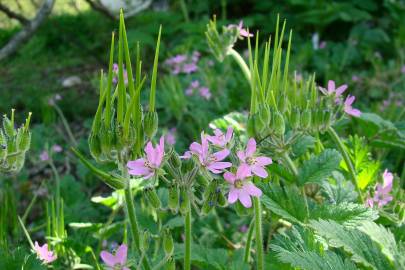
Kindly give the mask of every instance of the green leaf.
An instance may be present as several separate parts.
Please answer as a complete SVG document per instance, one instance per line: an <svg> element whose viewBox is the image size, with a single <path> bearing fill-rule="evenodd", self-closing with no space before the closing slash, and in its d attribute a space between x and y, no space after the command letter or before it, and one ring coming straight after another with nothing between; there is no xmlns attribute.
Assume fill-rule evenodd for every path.
<svg viewBox="0 0 405 270"><path fill-rule="evenodd" d="M299 169L298 178L298 182L301 186L307 183L320 183L325 180L331 175L333 171L337 169L342 158L339 152L333 149L325 149L321 154L317 156L313 156L308 160L304 162L302 167Z"/></svg>
<svg viewBox="0 0 405 270"><path fill-rule="evenodd" d="M307 135L300 137L297 141L292 147L292 151L295 157L299 157L306 153L309 149L313 149L314 147L315 141L316 141L314 137Z"/></svg>
<svg viewBox="0 0 405 270"><path fill-rule="evenodd" d="M286 232L275 236L275 238L272 242L271 249L276 252L276 258L281 262L290 264L292 267L296 267L307 270L323 270L327 269L334 270L346 270L357 269L353 263L348 260L343 258L335 253L330 251L323 252L323 245L317 241L315 235L308 229L304 229L301 227L294 226L292 229Z"/></svg>
<svg viewBox="0 0 405 270"><path fill-rule="evenodd" d="M329 246L337 248L342 248L343 250L351 255L351 259L355 262L376 270L384 269L385 270L394 269L386 256L381 251L379 245L372 241L368 235L358 230L345 228L344 226L339 224L334 221L320 220L319 221L311 220L310 225L316 232L318 234L326 239Z"/></svg>
<svg viewBox="0 0 405 270"><path fill-rule="evenodd" d="M332 173L332 178L329 178L328 181L324 181L321 186L324 194L328 201L333 204L339 204L343 202L355 202L358 196L355 191L355 187L350 181L346 181L343 175L339 172L336 171Z"/></svg>

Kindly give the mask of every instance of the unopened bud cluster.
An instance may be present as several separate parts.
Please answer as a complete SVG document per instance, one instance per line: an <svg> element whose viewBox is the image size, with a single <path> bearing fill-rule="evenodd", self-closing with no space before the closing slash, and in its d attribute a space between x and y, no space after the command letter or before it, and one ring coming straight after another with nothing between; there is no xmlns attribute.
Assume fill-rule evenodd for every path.
<svg viewBox="0 0 405 270"><path fill-rule="evenodd" d="M29 128L31 112L25 122L21 127L17 128L15 127L14 116L14 110L12 110L11 119L4 114L2 124L2 128L0 128L0 173L9 174L14 174L19 172L22 168L24 164L26 152L29 150L31 141L31 134Z"/></svg>

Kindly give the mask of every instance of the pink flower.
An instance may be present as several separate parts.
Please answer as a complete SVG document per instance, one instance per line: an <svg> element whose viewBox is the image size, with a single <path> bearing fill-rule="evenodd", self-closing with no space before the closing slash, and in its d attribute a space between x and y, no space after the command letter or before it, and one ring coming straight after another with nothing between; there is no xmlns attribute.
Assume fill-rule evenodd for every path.
<svg viewBox="0 0 405 270"><path fill-rule="evenodd" d="M253 34L249 33L247 29L243 28L243 20L241 20L238 25L233 24L229 25L228 24L228 29L230 29L234 28L238 29L239 33L240 36L243 37L253 37Z"/></svg>
<svg viewBox="0 0 405 270"><path fill-rule="evenodd" d="M171 128L166 135L165 138L166 143L170 145L174 145L176 142L176 137L175 132L176 134L176 128Z"/></svg>
<svg viewBox="0 0 405 270"><path fill-rule="evenodd" d="M352 105L355 100L355 96L351 96L349 95L344 102L344 111L348 114L353 116L358 117L361 115L361 111L352 107Z"/></svg>
<svg viewBox="0 0 405 270"><path fill-rule="evenodd" d="M255 156L254 155L256 151L256 142L254 138L250 138L247 144L246 151L238 151L237 154L241 162L248 165L249 173L252 173L262 178L267 178L268 174L264 167L270 164L272 164L272 159L268 157L262 156L257 157Z"/></svg>
<svg viewBox="0 0 405 270"><path fill-rule="evenodd" d="M52 151L56 153L62 152L62 150L63 150L61 146L57 144L56 144L52 146Z"/></svg>
<svg viewBox="0 0 405 270"><path fill-rule="evenodd" d="M106 251L101 251L100 256L104 263L108 266L110 270L131 270L127 267L125 267L127 260L127 252L128 248L125 244L121 244L118 248L114 256L113 254L112 254Z"/></svg>
<svg viewBox="0 0 405 270"><path fill-rule="evenodd" d="M47 264L52 262L56 260L57 258L53 251L48 250L48 246L49 245L45 244L42 246L39 245L37 241L35 241L34 250L40 260Z"/></svg>
<svg viewBox="0 0 405 270"><path fill-rule="evenodd" d="M194 51L191 58L192 62L197 63L199 61L201 54L200 52L196 51Z"/></svg>
<svg viewBox="0 0 405 270"><path fill-rule="evenodd" d="M247 180L251 175L249 166L246 164L241 164L237 170L236 175L229 172L225 172L224 177L227 182L231 185L228 195L228 202L231 204L235 203L238 199L244 207L249 208L253 205L252 204L250 196L260 197L262 195L262 191L254 185L254 184Z"/></svg>
<svg viewBox="0 0 405 270"><path fill-rule="evenodd" d="M333 80L329 80L328 83L328 89L326 90L325 88L321 87L319 87L319 89L322 93L326 95L330 95L335 94L336 99L337 98L341 96L346 90L348 87L345 83L337 88L336 87L335 83Z"/></svg>
<svg viewBox="0 0 405 270"><path fill-rule="evenodd" d="M351 79L352 79L353 82L359 82L361 78L359 76L355 75L353 75Z"/></svg>
<svg viewBox="0 0 405 270"><path fill-rule="evenodd" d="M164 155L164 135L160 139L160 143L154 148L151 142L148 142L145 148L146 157L141 158L134 161L130 161L127 163L128 171L130 175L143 176L144 179L148 179L155 175L156 171L158 170L162 163Z"/></svg>
<svg viewBox="0 0 405 270"><path fill-rule="evenodd" d="M49 159L49 155L47 151L45 150L41 152L40 156L40 160L43 161L48 161Z"/></svg>
<svg viewBox="0 0 405 270"><path fill-rule="evenodd" d="M210 88L205 87L201 87L199 90L199 92L200 96L206 99L207 100L209 100L210 99L212 95L209 89Z"/></svg>
<svg viewBox="0 0 405 270"><path fill-rule="evenodd" d="M223 148L232 140L233 136L233 128L229 126L225 135L220 129L215 129L214 132L215 136L207 136L207 140L211 142L214 145Z"/></svg>
<svg viewBox="0 0 405 270"><path fill-rule="evenodd" d="M194 63L187 63L183 65L183 67L182 71L187 74L189 74L197 71L198 70L198 66Z"/></svg>
<svg viewBox="0 0 405 270"><path fill-rule="evenodd" d="M405 65L403 65L401 69L401 73L405 74Z"/></svg>
<svg viewBox="0 0 405 270"><path fill-rule="evenodd" d="M369 207L374 207L375 203L379 207L381 207L387 204L394 199L393 198L389 193L392 191L393 178L393 174L386 169L383 174L383 184L377 184L375 190L374 195L372 198L368 195L366 203Z"/></svg>
<svg viewBox="0 0 405 270"><path fill-rule="evenodd" d="M225 149L214 153L209 153L209 144L206 136L202 132L201 137L201 144L194 142L190 145L190 151L187 151L181 158L191 158L192 154L196 155L199 160L201 165L206 168L213 173L216 174L222 173L223 170L232 166L232 163L228 162L222 162L230 153L229 149Z"/></svg>
<svg viewBox="0 0 405 270"><path fill-rule="evenodd" d="M327 43L326 41L321 41L319 45L319 49L324 49L326 47Z"/></svg>

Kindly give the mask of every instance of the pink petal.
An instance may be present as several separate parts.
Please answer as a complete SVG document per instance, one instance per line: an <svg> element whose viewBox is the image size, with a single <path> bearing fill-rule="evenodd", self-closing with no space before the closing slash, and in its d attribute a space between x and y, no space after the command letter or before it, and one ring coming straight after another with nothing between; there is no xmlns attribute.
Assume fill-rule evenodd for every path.
<svg viewBox="0 0 405 270"><path fill-rule="evenodd" d="M110 253L106 251L102 251L100 254L100 256L103 261L106 265L110 267L114 267L117 262L115 256L114 256Z"/></svg>
<svg viewBox="0 0 405 270"><path fill-rule="evenodd" d="M186 151L183 155L184 156L180 156L181 159L188 159L192 157L192 153L190 151Z"/></svg>
<svg viewBox="0 0 405 270"><path fill-rule="evenodd" d="M121 244L123 245L120 245L116 252L115 256L118 262L122 265L124 265L126 263L127 259L127 251L128 249L126 245L125 244Z"/></svg>
<svg viewBox="0 0 405 270"><path fill-rule="evenodd" d="M232 139L233 133L233 129L232 127L228 127L225 137L226 141L228 142Z"/></svg>
<svg viewBox="0 0 405 270"><path fill-rule="evenodd" d="M239 196L239 190L237 188L231 187L229 192L228 195L228 202L231 204L235 203L237 200Z"/></svg>
<svg viewBox="0 0 405 270"><path fill-rule="evenodd" d="M389 193L390 190L391 192L393 181L393 174L386 169L383 174L383 178L384 182L383 187L384 185L384 189L387 189Z"/></svg>
<svg viewBox="0 0 405 270"><path fill-rule="evenodd" d="M251 169L253 173L254 174L262 178L267 178L268 174L266 170L262 167L258 165L253 165L252 167L251 165Z"/></svg>
<svg viewBox="0 0 405 270"><path fill-rule="evenodd" d="M272 159L268 157L260 156L262 157L256 157L255 160L257 165L261 166L265 166L271 164L272 164Z"/></svg>
<svg viewBox="0 0 405 270"><path fill-rule="evenodd" d="M235 184L234 183L236 179L235 175L230 172L225 172L223 176L226 181L231 184Z"/></svg>
<svg viewBox="0 0 405 270"><path fill-rule="evenodd" d="M202 152L202 148L201 144L197 143L198 142L193 142L190 146L190 150L195 153L197 154L201 154Z"/></svg>
<svg viewBox="0 0 405 270"><path fill-rule="evenodd" d="M151 178L154 174L153 170L152 172L151 172L148 174L143 176L143 177L145 180Z"/></svg>
<svg viewBox="0 0 405 270"><path fill-rule="evenodd" d="M230 151L227 149L223 149L225 150L222 150L213 154L213 157L214 155L216 161L220 161L224 159L229 155Z"/></svg>
<svg viewBox="0 0 405 270"><path fill-rule="evenodd" d="M250 197L247 193L242 191L239 192L239 201L241 202L244 207L249 208L252 206L251 198Z"/></svg>
<svg viewBox="0 0 405 270"><path fill-rule="evenodd" d="M236 178L242 180L246 178L251 176L251 172L250 174L251 168L246 163L242 163L237 169Z"/></svg>
<svg viewBox="0 0 405 270"><path fill-rule="evenodd" d="M328 92L329 94L335 92L335 82L333 80L329 80L328 83Z"/></svg>
<svg viewBox="0 0 405 270"><path fill-rule="evenodd" d="M138 159L134 161L130 161L127 163L127 167L130 169L132 169L140 167L144 167L145 163L145 159L143 158L139 158L141 159Z"/></svg>
<svg viewBox="0 0 405 270"><path fill-rule="evenodd" d="M231 167L232 165L232 163L228 162L215 162L207 166L207 168L212 169L219 169L219 170Z"/></svg>
<svg viewBox="0 0 405 270"><path fill-rule="evenodd" d="M347 97L344 103L347 107L348 106L352 105L355 100L355 96L350 96L351 95L347 96Z"/></svg>
<svg viewBox="0 0 405 270"><path fill-rule="evenodd" d="M237 155L241 162L245 162L246 158L245 153L244 151L239 151L238 150Z"/></svg>
<svg viewBox="0 0 405 270"><path fill-rule="evenodd" d="M344 85L339 86L336 90L335 92L336 96L337 97L341 96L346 90L348 87L345 83Z"/></svg>
<svg viewBox="0 0 405 270"><path fill-rule="evenodd" d="M254 138L250 138L247 144L246 153L246 157L251 157L256 150L256 142Z"/></svg>
<svg viewBox="0 0 405 270"><path fill-rule="evenodd" d="M252 196L259 197L262 195L262 191L258 188L252 183L247 183L243 186L243 190L247 193Z"/></svg>
<svg viewBox="0 0 405 270"><path fill-rule="evenodd" d="M155 150L153 147L151 142L149 141L147 144L146 148L145 146L145 150L147 157L148 161L152 164L154 164L156 159L156 155Z"/></svg>
<svg viewBox="0 0 405 270"><path fill-rule="evenodd" d="M131 175L135 175L138 176L143 175L147 175L151 173L151 170L149 168L145 167L139 167L131 169L127 172Z"/></svg>
<svg viewBox="0 0 405 270"><path fill-rule="evenodd" d="M356 117L359 117L361 115L361 111L357 109L355 109L351 107L347 107L343 110L348 114Z"/></svg>

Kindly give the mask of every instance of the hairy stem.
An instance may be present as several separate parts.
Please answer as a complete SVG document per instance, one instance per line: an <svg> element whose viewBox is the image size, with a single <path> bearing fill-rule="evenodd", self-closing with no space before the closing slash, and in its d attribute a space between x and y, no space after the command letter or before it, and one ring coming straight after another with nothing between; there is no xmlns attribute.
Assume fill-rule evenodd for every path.
<svg viewBox="0 0 405 270"><path fill-rule="evenodd" d="M190 270L191 268L191 240L192 242L191 235L191 209L189 205L189 209L185 215L185 228L184 226L185 234L185 244L184 249L185 247L184 264L184 270Z"/></svg>
<svg viewBox="0 0 405 270"><path fill-rule="evenodd" d="M355 169L352 161L344 145L339 136L336 132L332 127L328 127L328 132L332 139L335 143L345 162L351 176L351 178L352 182L356 189L359 195L360 201L362 204L363 200L363 199L361 191L358 186L357 181L357 177Z"/></svg>
<svg viewBox="0 0 405 270"><path fill-rule="evenodd" d="M127 211L128 218L130 223L131 232L136 249L139 253L140 249L140 235L136 216L135 207L133 202L133 198L131 189L130 184L130 179L127 171L125 167L126 166L121 166L121 170L122 176L126 178L127 180L127 184L125 190L125 199ZM145 269L151 269L148 262L146 258L144 257L142 261L142 263Z"/></svg>
<svg viewBox="0 0 405 270"><path fill-rule="evenodd" d="M250 70L246 63L239 53L233 49L231 49L228 51L228 55L232 56L233 58L237 63L241 69L249 83L251 82L251 75Z"/></svg>
<svg viewBox="0 0 405 270"><path fill-rule="evenodd" d="M244 255L244 261L245 263L249 263L250 256L251 244L253 237L253 231L255 224L254 220L253 219L249 226L247 238Z"/></svg>
<svg viewBox="0 0 405 270"><path fill-rule="evenodd" d="M259 198L255 197L253 199L254 210L255 224L255 233L256 253L256 269L259 270L264 270L264 261L263 252L264 254L263 248L262 227L262 215L261 206Z"/></svg>
<svg viewBox="0 0 405 270"><path fill-rule="evenodd" d="M298 171L294 163L289 156L287 152L284 152L282 156L284 160L286 163L286 164L290 170L294 175L296 178L298 175Z"/></svg>

